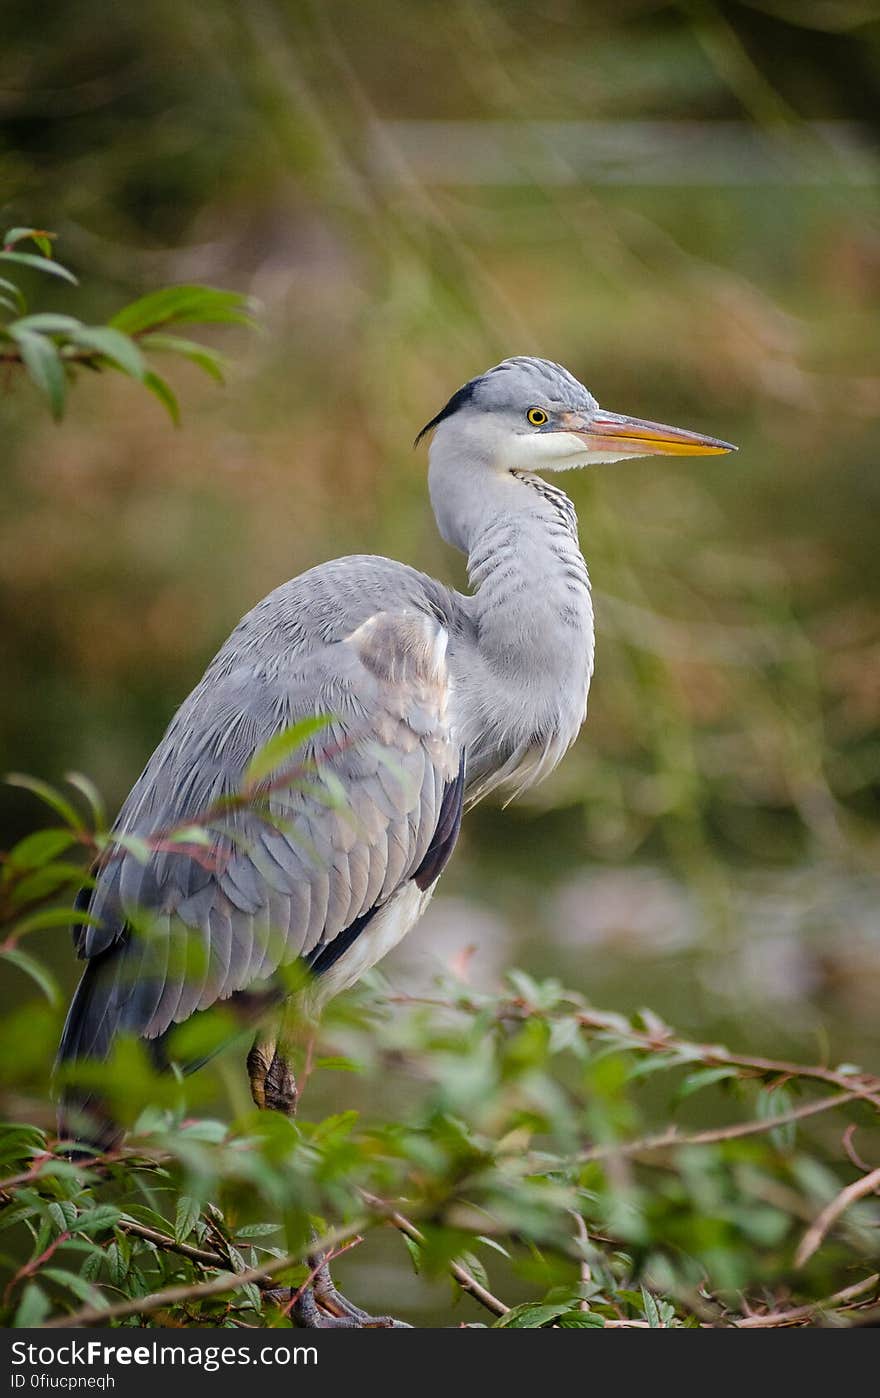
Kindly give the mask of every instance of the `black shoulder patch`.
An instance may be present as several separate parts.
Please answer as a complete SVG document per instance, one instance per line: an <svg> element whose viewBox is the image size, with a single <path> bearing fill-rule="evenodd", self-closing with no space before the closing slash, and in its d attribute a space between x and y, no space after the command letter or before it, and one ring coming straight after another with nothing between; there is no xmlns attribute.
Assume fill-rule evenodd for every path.
<svg viewBox="0 0 880 1398"><path fill-rule="evenodd" d="M447 784L442 801L437 826L429 846L419 866L409 877L423 891L427 890L437 879L451 856L460 830L463 807L465 780L465 754L463 753L456 778ZM319 976L329 970L351 946L384 904L374 906L357 917L328 943L319 943L305 959L314 975Z"/></svg>
<svg viewBox="0 0 880 1398"><path fill-rule="evenodd" d="M463 751L457 777L445 787L436 830L419 868L411 876L421 891L425 891L436 881L450 859L460 831L463 809L465 778L465 754Z"/></svg>
<svg viewBox="0 0 880 1398"><path fill-rule="evenodd" d="M315 948L304 958L315 977L323 974L345 953L379 910L379 905L375 905L357 917L328 943L319 942Z"/></svg>
<svg viewBox="0 0 880 1398"><path fill-rule="evenodd" d="M417 446L424 436L444 420L451 416L473 399L476 387L481 379L475 378L464 385L453 395L443 409L430 421L423 427L416 437L413 445Z"/></svg>

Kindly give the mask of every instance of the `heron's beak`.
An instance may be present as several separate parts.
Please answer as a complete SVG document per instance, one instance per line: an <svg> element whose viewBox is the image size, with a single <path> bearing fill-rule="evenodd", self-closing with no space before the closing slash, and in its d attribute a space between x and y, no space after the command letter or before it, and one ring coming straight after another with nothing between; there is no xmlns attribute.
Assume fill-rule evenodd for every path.
<svg viewBox="0 0 880 1398"><path fill-rule="evenodd" d="M578 435L595 453L613 453L618 457L629 456L666 455L689 456L727 453L738 449L733 444L698 433L650 421L600 410L590 417L577 412L561 413L562 430Z"/></svg>

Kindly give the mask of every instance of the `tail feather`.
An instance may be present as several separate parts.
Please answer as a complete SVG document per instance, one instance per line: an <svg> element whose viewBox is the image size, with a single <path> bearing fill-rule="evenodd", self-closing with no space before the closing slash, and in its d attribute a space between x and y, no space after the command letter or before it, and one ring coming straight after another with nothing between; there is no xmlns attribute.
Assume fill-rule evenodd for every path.
<svg viewBox="0 0 880 1398"><path fill-rule="evenodd" d="M98 1090L86 1084L78 1084L72 1066L79 1062L102 1063L110 1058L114 1043L121 1033L142 1033L144 1025L140 1002L150 986L138 981L135 964L138 959L132 952L137 943L128 940L118 942L88 961L69 1008L56 1057L56 1070L66 1068L60 1094L58 1120L59 1134L87 1146L105 1150L119 1143L123 1131L114 1121Z"/></svg>
<svg viewBox="0 0 880 1398"><path fill-rule="evenodd" d="M149 939L128 933L88 961L68 1010L56 1058L56 1072L61 1071L58 1117L59 1136L89 1148L106 1151L119 1143L123 1134L99 1091L85 1082L77 1082L76 1063L103 1063L110 1059L116 1040L122 1035L142 1039L156 1070L165 1071L169 1068L168 1040L176 1025L172 1024L157 1035L153 1028L156 1009L167 980L167 939ZM269 985L263 988L233 995L228 1003L241 1027L231 1032L216 1047L179 1064L187 1075L205 1064L227 1044L252 1027L270 1007L284 997L281 988Z"/></svg>

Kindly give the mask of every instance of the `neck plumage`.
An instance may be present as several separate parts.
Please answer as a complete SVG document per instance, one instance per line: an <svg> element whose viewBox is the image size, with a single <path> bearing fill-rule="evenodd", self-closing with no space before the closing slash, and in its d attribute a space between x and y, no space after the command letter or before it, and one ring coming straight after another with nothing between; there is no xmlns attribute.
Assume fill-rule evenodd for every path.
<svg viewBox="0 0 880 1398"><path fill-rule="evenodd" d="M451 662L467 749L471 799L502 783L513 783L518 791L549 773L574 739L584 719L593 659L593 617L587 568L579 547L575 510L565 494L541 478L522 472L465 471L456 463L447 468L432 456L430 484L437 522L446 540L467 554L472 595L461 600L468 626L451 647Z"/></svg>

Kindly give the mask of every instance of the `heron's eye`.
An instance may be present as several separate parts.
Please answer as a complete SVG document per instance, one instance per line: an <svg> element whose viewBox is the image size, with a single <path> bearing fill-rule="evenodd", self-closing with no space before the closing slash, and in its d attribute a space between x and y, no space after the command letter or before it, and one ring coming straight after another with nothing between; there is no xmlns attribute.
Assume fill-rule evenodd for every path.
<svg viewBox="0 0 880 1398"><path fill-rule="evenodd" d="M548 415L542 408L534 407L527 412L527 419L530 424L537 427L546 424L548 420Z"/></svg>

